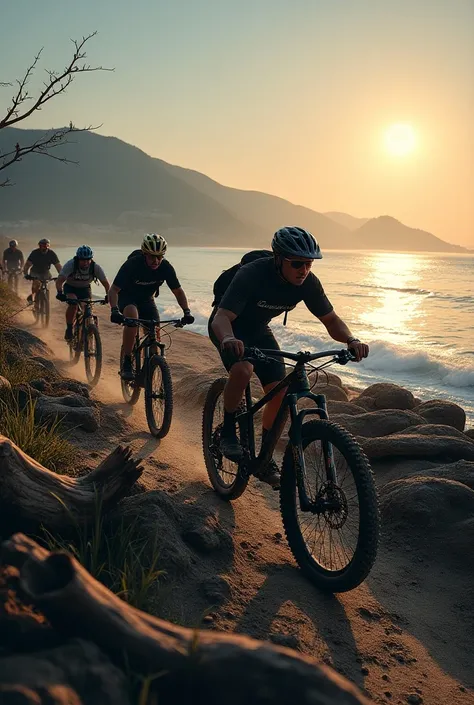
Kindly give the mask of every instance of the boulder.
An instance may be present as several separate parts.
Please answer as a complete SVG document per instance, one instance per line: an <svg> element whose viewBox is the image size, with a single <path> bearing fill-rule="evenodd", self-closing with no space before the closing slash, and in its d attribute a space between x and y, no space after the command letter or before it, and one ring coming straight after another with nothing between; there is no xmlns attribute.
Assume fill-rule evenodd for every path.
<svg viewBox="0 0 474 705"><path fill-rule="evenodd" d="M366 438L361 436L357 438L367 456L372 459L399 456L428 458L433 457L441 457L452 461L461 459L474 460L474 445L469 437L464 439L456 436L432 436L419 433L399 433L388 436L373 438Z"/></svg>
<svg viewBox="0 0 474 705"><path fill-rule="evenodd" d="M329 416L331 417L336 414L357 415L366 413L366 409L352 402L336 401L329 400L327 404L328 412Z"/></svg>
<svg viewBox="0 0 474 705"><path fill-rule="evenodd" d="M331 416L331 420L337 422L348 430L353 435L373 438L386 436L406 429L411 426L419 427L423 422L423 418L412 412L396 409L386 409L381 411L367 412L358 415L338 414Z"/></svg>
<svg viewBox="0 0 474 705"><path fill-rule="evenodd" d="M36 402L35 412L35 416L38 421L50 423L56 420L60 421L64 425L83 428L86 431L91 432L96 431L99 427L99 414L97 409L92 406L92 402L82 396L76 395L66 395L61 397L39 396Z"/></svg>
<svg viewBox="0 0 474 705"><path fill-rule="evenodd" d="M375 408L382 409L413 409L416 404L414 395L408 390L395 384L387 383L377 383L370 386L360 393L360 397L372 397L375 401Z"/></svg>
<svg viewBox="0 0 474 705"><path fill-rule="evenodd" d="M441 424L451 426L461 431L465 429L466 415L463 409L455 403L444 400L438 400L436 399L421 403L417 407L416 412L427 420L430 424Z"/></svg>
<svg viewBox="0 0 474 705"><path fill-rule="evenodd" d="M337 385L323 383L319 383L314 385L311 390L313 394L323 394L328 401L334 401L349 402L349 396L345 389ZM302 403L303 406L309 405L313 405L313 401L303 398Z"/></svg>
<svg viewBox="0 0 474 705"><path fill-rule="evenodd" d="M366 411L373 411L377 409L375 402L375 398L370 396L355 396L350 402L362 408Z"/></svg>
<svg viewBox="0 0 474 705"><path fill-rule="evenodd" d="M461 460L451 463L442 465L438 465L429 469L425 469L420 475L427 477L439 478L454 481L465 485L474 491L474 461Z"/></svg>

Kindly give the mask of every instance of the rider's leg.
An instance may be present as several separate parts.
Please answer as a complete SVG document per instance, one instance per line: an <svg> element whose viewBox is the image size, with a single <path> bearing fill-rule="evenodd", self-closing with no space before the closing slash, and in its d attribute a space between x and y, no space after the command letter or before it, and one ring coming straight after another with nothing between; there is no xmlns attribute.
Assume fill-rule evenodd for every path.
<svg viewBox="0 0 474 705"><path fill-rule="evenodd" d="M68 304L66 308L66 313L65 315L66 319L66 323L65 340L70 341L73 337L73 326L76 314L77 305L70 305ZM77 300L76 294L69 292L67 295L69 299L73 299Z"/></svg>
<svg viewBox="0 0 474 705"><path fill-rule="evenodd" d="M124 356L131 356L134 344L136 333L136 327L127 326L123 326L123 339L122 343ZM133 304L128 304L123 311L123 315L128 318L132 318L137 319L139 318L137 307Z"/></svg>
<svg viewBox="0 0 474 705"><path fill-rule="evenodd" d="M262 421L263 433L271 429L282 402L286 389L283 389L271 400L266 404L264 408ZM280 381L275 381L263 386L265 394L269 393Z"/></svg>
<svg viewBox="0 0 474 705"><path fill-rule="evenodd" d="M229 372L229 376L224 391L224 419L220 442L220 449L224 456L232 460L237 461L242 457L242 448L237 437L235 415L243 396L245 389L251 378L253 367L249 362L238 362L233 364Z"/></svg>
<svg viewBox="0 0 474 705"><path fill-rule="evenodd" d="M36 294L39 290L41 285L39 280L34 279L32 282L32 292L28 297L28 301L33 302Z"/></svg>

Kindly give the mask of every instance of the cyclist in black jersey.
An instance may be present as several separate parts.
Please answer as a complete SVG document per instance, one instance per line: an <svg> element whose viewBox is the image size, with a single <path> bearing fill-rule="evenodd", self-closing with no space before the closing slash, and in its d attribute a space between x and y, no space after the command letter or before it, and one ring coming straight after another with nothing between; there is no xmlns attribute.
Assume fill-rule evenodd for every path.
<svg viewBox="0 0 474 705"><path fill-rule="evenodd" d="M273 257L263 258L245 265L236 273L217 308L212 312L209 323L209 334L212 341L219 350L224 364L230 373L224 392L224 422L221 437L221 452L229 459L237 461L242 457L242 450L236 434L235 414L254 369L253 364L241 360L245 347L257 347L271 349L280 349L268 323L275 317L294 308L302 300L312 314L322 322L333 339L346 344L355 352L357 362L368 356L369 347L354 337L347 325L335 312L318 278L310 271L314 260L323 258L319 246L312 234L300 227L283 227L275 233L272 242ZM266 394L286 375L283 360L270 363L255 364L255 371ZM285 389L264 407L262 436L273 426ZM264 475L259 478L276 488L279 483L279 469L273 460Z"/></svg>
<svg viewBox="0 0 474 705"><path fill-rule="evenodd" d="M6 274L11 271L15 272L22 269L24 265L24 257L22 251L18 248L18 244L17 240L11 240L7 249L4 250L3 255L3 268Z"/></svg>
<svg viewBox="0 0 474 705"><path fill-rule="evenodd" d="M164 259L167 248L166 240L160 235L153 233L145 235L141 248L136 256L131 255L119 270L109 291L109 301L111 308L111 322L121 324L125 318L139 318L159 321L159 314L153 298L158 296L160 286L166 282L183 310L182 323L187 324L193 324L194 318L190 312L186 295L170 262ZM121 375L124 380L133 380L134 376L131 357L135 338L135 328L126 326L123 330L123 360Z"/></svg>

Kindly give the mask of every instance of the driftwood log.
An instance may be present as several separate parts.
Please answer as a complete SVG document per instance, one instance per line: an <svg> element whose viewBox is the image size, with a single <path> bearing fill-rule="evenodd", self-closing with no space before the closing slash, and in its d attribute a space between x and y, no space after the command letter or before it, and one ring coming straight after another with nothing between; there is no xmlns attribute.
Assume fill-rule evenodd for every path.
<svg viewBox="0 0 474 705"><path fill-rule="evenodd" d="M103 511L107 511L119 501L130 489L143 472L137 461L132 459L130 449L119 446L93 471L81 478L73 478L55 473L47 469L26 454L6 437L0 435L0 519L3 529L8 528L8 535L17 530L28 530L43 525L52 530L63 530L71 526L83 526L93 519L99 500Z"/></svg>
<svg viewBox="0 0 474 705"><path fill-rule="evenodd" d="M126 664L131 671L145 676L158 675L154 682L160 703L205 703L209 705L266 704L281 705L294 702L300 705L367 705L368 701L346 680L328 668L296 652L238 635L187 629L156 618L131 607L98 582L73 558L65 553L50 553L23 534L16 534L2 545L3 562L20 570L19 584L22 595L42 611L56 631L65 636L90 641L117 664Z"/></svg>

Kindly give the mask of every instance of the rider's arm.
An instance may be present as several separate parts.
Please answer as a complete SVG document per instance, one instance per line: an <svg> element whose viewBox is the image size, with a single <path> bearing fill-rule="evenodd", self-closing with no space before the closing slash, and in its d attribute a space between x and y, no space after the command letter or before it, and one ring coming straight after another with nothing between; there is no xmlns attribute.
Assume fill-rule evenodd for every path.
<svg viewBox="0 0 474 705"><path fill-rule="evenodd" d="M186 295L182 287L174 289L170 289L176 298L177 302L185 313L189 313L189 307Z"/></svg>
<svg viewBox="0 0 474 705"><path fill-rule="evenodd" d="M102 280L100 280L105 290L106 294L108 294L110 290L111 287L109 282L107 278L106 277Z"/></svg>
<svg viewBox="0 0 474 705"><path fill-rule="evenodd" d="M32 266L32 262L29 260L27 260L24 265L23 270L23 274L26 275L27 275L29 270Z"/></svg>
<svg viewBox="0 0 474 705"><path fill-rule="evenodd" d="M331 312L323 316L319 316L319 320L324 324L330 336L335 340L346 344L349 339L354 337L346 323L338 316L333 309Z"/></svg>
<svg viewBox="0 0 474 705"><path fill-rule="evenodd" d="M58 273L60 273L62 268L62 267L59 261L54 264L54 265Z"/></svg>
<svg viewBox="0 0 474 705"><path fill-rule="evenodd" d="M112 284L108 292L109 302L111 308L118 307L118 295L120 291L120 289L116 284Z"/></svg>
<svg viewBox="0 0 474 705"><path fill-rule="evenodd" d="M96 263L95 262L94 269L94 273L97 278L105 289L106 294L109 292L110 288L110 284L106 276L104 271L101 266Z"/></svg>
<svg viewBox="0 0 474 705"><path fill-rule="evenodd" d="M57 279L56 282L56 288L59 294L60 292L61 294L63 287L63 285L66 280L67 277L61 274L60 274Z"/></svg>
<svg viewBox="0 0 474 705"><path fill-rule="evenodd" d="M222 308L218 308L218 309L211 325L212 329L221 344L226 339L234 339L235 337L233 332L232 323L237 316L232 311Z"/></svg>

